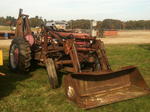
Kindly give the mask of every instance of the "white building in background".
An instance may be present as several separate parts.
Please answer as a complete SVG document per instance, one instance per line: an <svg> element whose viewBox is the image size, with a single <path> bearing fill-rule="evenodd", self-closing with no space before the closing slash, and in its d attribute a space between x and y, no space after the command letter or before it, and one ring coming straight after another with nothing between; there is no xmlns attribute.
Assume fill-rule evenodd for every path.
<svg viewBox="0 0 150 112"><path fill-rule="evenodd" d="M66 29L66 28L68 24L66 21L48 21L46 24L46 26L55 26L59 29Z"/></svg>

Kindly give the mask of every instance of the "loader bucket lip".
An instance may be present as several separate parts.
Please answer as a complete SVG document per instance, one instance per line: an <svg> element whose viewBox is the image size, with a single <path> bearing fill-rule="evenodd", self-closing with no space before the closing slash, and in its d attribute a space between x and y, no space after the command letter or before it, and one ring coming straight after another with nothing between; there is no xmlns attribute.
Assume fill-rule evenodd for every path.
<svg viewBox="0 0 150 112"><path fill-rule="evenodd" d="M146 93L145 94L134 97L131 97L125 98L121 100L112 101L108 103L102 104L91 106L83 107L78 105L79 107L83 109L88 110L95 108L97 108L103 106L109 105L117 103L126 101L136 99L143 97L147 97L145 96L150 95L150 91Z"/></svg>
<svg viewBox="0 0 150 112"><path fill-rule="evenodd" d="M96 76L109 75L112 73L115 73L128 70L133 70L138 68L134 66L126 66L128 67L124 67L116 71L109 71L95 72L76 72L71 75L77 75L90 76Z"/></svg>

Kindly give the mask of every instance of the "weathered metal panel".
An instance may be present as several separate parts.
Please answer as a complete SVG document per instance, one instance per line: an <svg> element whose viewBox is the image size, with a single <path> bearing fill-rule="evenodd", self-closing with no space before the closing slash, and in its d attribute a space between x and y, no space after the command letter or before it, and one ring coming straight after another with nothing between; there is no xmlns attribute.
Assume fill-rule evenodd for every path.
<svg viewBox="0 0 150 112"><path fill-rule="evenodd" d="M74 89L75 99L74 101L81 107L86 109L95 107L112 103L137 97L145 95L150 93L150 89L149 88L142 77L140 73L136 67L127 67L114 72L103 73L105 74L98 73L101 75L84 75L86 74L82 75L75 74L65 77L68 77L68 80L71 80L70 84L67 84L67 86ZM66 91L66 95L68 91L68 89L67 88ZM70 96L66 96L70 99L72 99L68 97ZM70 82L65 82L68 83Z"/></svg>

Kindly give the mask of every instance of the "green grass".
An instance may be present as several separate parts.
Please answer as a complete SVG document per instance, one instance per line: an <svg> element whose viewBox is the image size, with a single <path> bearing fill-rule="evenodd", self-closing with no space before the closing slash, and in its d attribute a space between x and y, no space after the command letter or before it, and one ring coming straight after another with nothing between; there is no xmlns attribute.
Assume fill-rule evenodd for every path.
<svg viewBox="0 0 150 112"><path fill-rule="evenodd" d="M8 66L7 68L8 60L8 49L6 48L2 50L4 50L4 61L5 65L2 67L0 67L0 71L5 73L8 75L6 76L0 77L0 112L87 112L141 112L149 112L150 110L150 96L146 96L126 101L116 103L99 107L94 109L88 110L84 110L79 108L73 103L67 100L64 94L63 83L62 84L60 88L53 90L49 88L49 85L46 72L44 68L39 68L29 74L23 75L17 74L9 71ZM111 67L115 70L118 68L129 65L135 65L139 67L141 73L149 86L150 86L150 45L107 45L106 47L107 53Z"/></svg>

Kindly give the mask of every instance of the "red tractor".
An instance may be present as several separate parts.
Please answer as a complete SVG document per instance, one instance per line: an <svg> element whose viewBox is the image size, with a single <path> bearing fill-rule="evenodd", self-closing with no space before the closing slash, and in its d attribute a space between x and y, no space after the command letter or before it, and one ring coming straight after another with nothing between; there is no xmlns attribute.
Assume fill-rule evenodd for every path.
<svg viewBox="0 0 150 112"><path fill-rule="evenodd" d="M39 64L45 66L47 70L50 82L51 88L57 88L59 85L58 80L59 74L56 74L62 69L66 71L67 73L64 78L66 96L72 101L76 102L79 106L86 109L95 107L111 103L129 99L145 95L150 93L149 89L137 68L133 66L124 67L116 71L112 71L107 58L106 53L103 42L95 37L91 37L89 34L85 34L69 32L62 30L58 29L54 26L41 26L41 31L35 35L31 31L28 18L28 15L22 14L21 10L17 22L16 31L15 35L16 37L12 42L10 47L9 58L10 68L15 71L29 72L32 65L31 60L35 61Z"/></svg>

